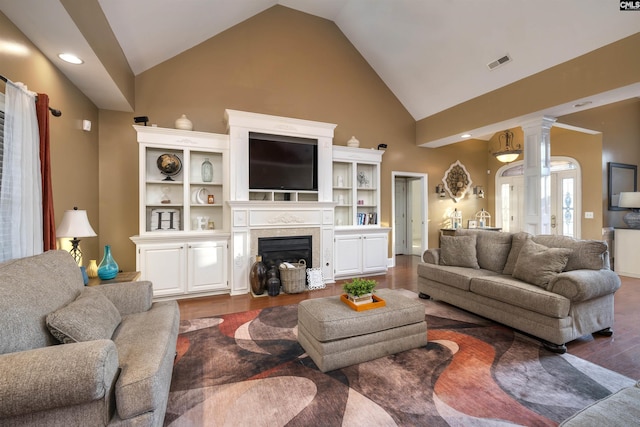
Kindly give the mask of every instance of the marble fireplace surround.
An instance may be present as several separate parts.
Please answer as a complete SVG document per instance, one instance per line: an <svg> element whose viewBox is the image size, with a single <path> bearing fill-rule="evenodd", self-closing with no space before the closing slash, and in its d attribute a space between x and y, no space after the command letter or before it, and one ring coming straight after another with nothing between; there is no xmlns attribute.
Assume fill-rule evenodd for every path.
<svg viewBox="0 0 640 427"><path fill-rule="evenodd" d="M248 293L249 272L258 252L258 239L266 237L303 236L308 235L312 236L312 266L322 268L324 283L333 283L333 256L334 212L335 202L264 202L248 201L242 202L228 202L231 207L232 225L231 251L233 258L233 269L232 294Z"/></svg>

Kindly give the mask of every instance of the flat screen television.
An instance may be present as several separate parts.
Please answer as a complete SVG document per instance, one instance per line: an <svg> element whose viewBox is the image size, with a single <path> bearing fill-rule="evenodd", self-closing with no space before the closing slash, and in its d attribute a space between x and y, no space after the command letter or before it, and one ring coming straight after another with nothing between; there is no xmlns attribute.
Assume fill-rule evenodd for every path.
<svg viewBox="0 0 640 427"><path fill-rule="evenodd" d="M312 139L256 133L250 132L249 137L249 190L280 190L313 191L318 191L318 153L317 140Z"/></svg>

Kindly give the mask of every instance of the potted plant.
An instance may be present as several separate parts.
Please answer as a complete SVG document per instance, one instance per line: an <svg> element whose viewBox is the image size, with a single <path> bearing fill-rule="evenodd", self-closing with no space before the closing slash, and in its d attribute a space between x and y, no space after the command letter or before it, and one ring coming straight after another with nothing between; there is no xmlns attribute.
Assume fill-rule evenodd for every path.
<svg viewBox="0 0 640 427"><path fill-rule="evenodd" d="M347 298L355 304L364 304L373 302L373 294L377 285L376 281L372 279L355 278L348 282L344 283L343 288L344 292L347 294Z"/></svg>

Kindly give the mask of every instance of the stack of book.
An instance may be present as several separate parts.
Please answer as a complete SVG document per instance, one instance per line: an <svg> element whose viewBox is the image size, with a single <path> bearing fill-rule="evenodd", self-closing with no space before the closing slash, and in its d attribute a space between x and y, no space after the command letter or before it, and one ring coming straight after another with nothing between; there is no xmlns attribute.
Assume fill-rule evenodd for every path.
<svg viewBox="0 0 640 427"><path fill-rule="evenodd" d="M358 221L358 225L370 225L377 224L377 213L373 212L374 213L358 213L357 217Z"/></svg>

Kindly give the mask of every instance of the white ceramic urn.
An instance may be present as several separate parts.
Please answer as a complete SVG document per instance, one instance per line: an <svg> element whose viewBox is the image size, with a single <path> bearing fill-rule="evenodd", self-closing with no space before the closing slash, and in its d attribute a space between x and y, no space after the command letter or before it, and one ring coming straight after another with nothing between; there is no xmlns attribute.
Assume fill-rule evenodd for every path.
<svg viewBox="0 0 640 427"><path fill-rule="evenodd" d="M356 136L352 136L347 142L347 146L350 147L355 147L355 148L359 147L359 140L354 137Z"/></svg>
<svg viewBox="0 0 640 427"><path fill-rule="evenodd" d="M182 114L180 118L178 118L175 122L175 127L176 129L185 130L191 130L193 129L193 125L191 121L187 118L185 114Z"/></svg>

